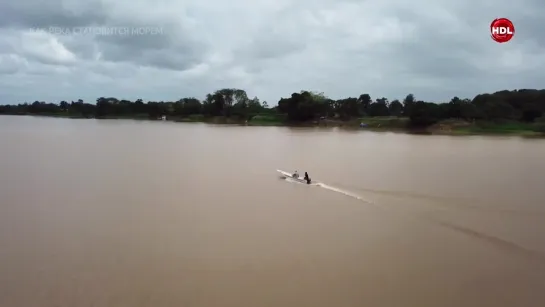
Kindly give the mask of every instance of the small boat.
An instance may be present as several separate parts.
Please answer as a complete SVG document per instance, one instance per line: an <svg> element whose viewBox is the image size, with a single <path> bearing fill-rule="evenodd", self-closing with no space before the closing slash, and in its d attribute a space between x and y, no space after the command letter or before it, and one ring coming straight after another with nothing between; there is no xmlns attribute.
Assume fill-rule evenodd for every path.
<svg viewBox="0 0 545 307"><path fill-rule="evenodd" d="M277 172L278 172L286 178L289 178L298 182L307 184L307 182L304 178L304 176L302 176L294 177L292 173L286 172L281 170L277 170Z"/></svg>

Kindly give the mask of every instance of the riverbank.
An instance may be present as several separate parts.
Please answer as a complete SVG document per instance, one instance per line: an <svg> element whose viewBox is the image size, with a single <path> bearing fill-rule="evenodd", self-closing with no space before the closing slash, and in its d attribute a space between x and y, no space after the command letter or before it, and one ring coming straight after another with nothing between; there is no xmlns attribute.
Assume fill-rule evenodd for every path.
<svg viewBox="0 0 545 307"><path fill-rule="evenodd" d="M526 123L511 121L496 122L486 121L477 121L471 122L460 120L444 120L428 128L433 134L462 135L512 135L530 137L545 137L545 122Z"/></svg>
<svg viewBox="0 0 545 307"><path fill-rule="evenodd" d="M545 137L545 123L498 122L480 121L471 122L460 120L445 120L431 126L419 129L410 128L410 122L409 118L403 117L367 117L347 120L325 119L313 121L294 123L290 123L280 117L264 115L258 115L248 121L244 121L219 117L212 118L196 117L189 119L174 120L184 122L202 122L218 124L232 124L254 126L280 126L303 127L337 127L349 129L380 131L392 131L412 133L434 134L445 135L512 135L530 137Z"/></svg>
<svg viewBox="0 0 545 307"><path fill-rule="evenodd" d="M162 120L175 122L219 124L228 125L265 126L308 127L336 127L350 129L380 131L393 131L411 133L449 135L512 135L528 137L545 137L545 123L541 122L531 123L525 123L510 121L499 122L479 121L470 122L462 120L449 119L441 121L429 127L417 129L409 128L409 118L388 116L384 117L366 117L347 120L325 119L303 122L288 122L284 116L273 114L256 115L249 120L242 120L237 118L220 116L208 117L199 114L185 117L169 117L152 119L146 114L136 114L128 116L109 116L96 118L88 115L58 114L11 114L23 116L39 116L78 119L106 119L111 120L118 119L141 120Z"/></svg>

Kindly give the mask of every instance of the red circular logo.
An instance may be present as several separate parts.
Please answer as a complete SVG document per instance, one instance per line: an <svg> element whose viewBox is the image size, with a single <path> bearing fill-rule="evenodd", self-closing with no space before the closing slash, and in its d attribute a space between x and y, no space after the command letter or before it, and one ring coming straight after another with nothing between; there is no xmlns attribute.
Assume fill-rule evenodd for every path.
<svg viewBox="0 0 545 307"><path fill-rule="evenodd" d="M515 28L513 24L509 19L505 18L497 18L492 21L490 26L490 30L491 36L493 40L499 43L504 43L510 41L513 37L515 33Z"/></svg>

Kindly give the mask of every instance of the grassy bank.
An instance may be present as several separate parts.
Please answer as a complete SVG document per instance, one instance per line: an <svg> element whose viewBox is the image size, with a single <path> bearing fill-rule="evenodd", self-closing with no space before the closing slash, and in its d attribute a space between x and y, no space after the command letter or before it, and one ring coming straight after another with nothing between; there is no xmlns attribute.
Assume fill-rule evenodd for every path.
<svg viewBox="0 0 545 307"><path fill-rule="evenodd" d="M235 117L229 117L220 116L210 117L206 117L202 115L192 115L187 117L171 118L166 120L172 120L178 122L201 122L215 124L233 124L240 125L263 126L283 126L287 125L285 117L286 116L278 115L263 114L254 116L248 120Z"/></svg>
<svg viewBox="0 0 545 307"><path fill-rule="evenodd" d="M226 117L222 116L208 117L199 114L182 117L170 117L165 119L169 121L180 122L198 122L215 124L259 126L270 126L341 127L361 130L384 131L397 131L414 132L409 127L409 118L388 116L382 117L366 117L348 120L328 119L296 123L292 123L288 122L286 116L281 114L259 114L252 117L248 120L241 119L236 117ZM500 122L484 121L478 121L470 122L462 120L451 119L441 121L429 127L418 130L418 132L430 134L455 135L513 135L535 137L545 137L545 122L541 121L533 123L525 123L514 121L504 121ZM100 117L96 119L122 119L145 120L158 120L149 117L147 114L136 114L128 116L112 116ZM50 114L41 114L37 116L72 118L95 118L88 116L74 115L67 113L54 113ZM20 115L31 115L29 114L17 114Z"/></svg>
<svg viewBox="0 0 545 307"><path fill-rule="evenodd" d="M471 122L454 119L441 121L436 124L417 131L432 134L457 135L512 135L538 137L545 137L545 122L525 123L514 121L477 121ZM410 120L405 117L398 117L387 116L383 117L367 117L343 121L339 120L331 120L327 119L295 124L294 126L312 126L335 127L343 127L363 130L384 131L401 131L412 132L413 130L409 128ZM285 118L270 116L257 116L247 124L261 126L269 125L282 126L292 126L286 122Z"/></svg>
<svg viewBox="0 0 545 307"><path fill-rule="evenodd" d="M540 137L545 136L545 123L541 122L529 123L525 123L513 121L481 121L469 122L458 120L445 120L429 128L432 133L438 134L461 135L512 135L536 137Z"/></svg>
<svg viewBox="0 0 545 307"><path fill-rule="evenodd" d="M409 118L405 117L383 116L385 117L370 117L360 118L352 124L359 127L361 123L362 124L366 125L367 128L375 129L394 130L404 130L408 128L409 122Z"/></svg>
<svg viewBox="0 0 545 307"><path fill-rule="evenodd" d="M261 126L281 126L285 125L286 121L286 116L282 115L270 114L260 114L253 117L248 121L248 125Z"/></svg>

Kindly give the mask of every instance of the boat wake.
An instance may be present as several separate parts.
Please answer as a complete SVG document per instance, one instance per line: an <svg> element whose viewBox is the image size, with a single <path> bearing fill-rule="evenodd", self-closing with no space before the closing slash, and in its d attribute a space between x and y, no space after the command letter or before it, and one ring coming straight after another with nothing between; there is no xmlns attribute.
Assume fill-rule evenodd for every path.
<svg viewBox="0 0 545 307"><path fill-rule="evenodd" d="M424 221L435 224L439 226L447 228L466 235L474 239L491 244L499 248L513 252L538 260L541 264L545 264L545 254L539 251L533 250L517 244L508 240L466 227L447 222L442 220L420 215L416 213L403 212L404 216L417 220ZM310 186L320 187L358 200L371 205L379 205L376 203L366 199L359 195L321 182L317 182L315 183L311 183ZM380 208L390 212L400 214L395 209L387 206L379 206ZM289 182L306 185L306 184L292 179L288 177L281 177Z"/></svg>
<svg viewBox="0 0 545 307"><path fill-rule="evenodd" d="M363 197L354 193L335 187L322 183L318 182L320 183L311 184L334 192L342 194L349 197L368 203L373 204L373 202L363 198Z"/></svg>
<svg viewBox="0 0 545 307"><path fill-rule="evenodd" d="M357 194L332 186L326 184L321 182L317 182L315 183L311 183L310 186L315 186L319 187L350 197L361 201L370 204L374 204L374 202L368 200ZM277 171L281 173L280 179L281 178L288 182L293 183L307 185L307 184L298 180L296 180L289 176L289 173L283 171L277 170Z"/></svg>

